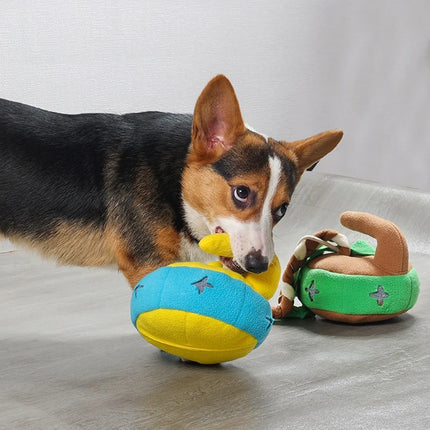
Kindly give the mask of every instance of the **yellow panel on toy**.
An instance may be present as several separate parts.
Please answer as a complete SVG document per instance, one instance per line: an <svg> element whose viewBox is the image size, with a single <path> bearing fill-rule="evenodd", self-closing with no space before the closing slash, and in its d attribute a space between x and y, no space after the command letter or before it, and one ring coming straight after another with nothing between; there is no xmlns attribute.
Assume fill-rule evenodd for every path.
<svg viewBox="0 0 430 430"><path fill-rule="evenodd" d="M150 343L162 350L188 360L204 364L213 364L233 360L244 356L260 345L268 335L273 323L271 307L267 299L273 295L277 287L281 270L279 260L275 257L267 272L261 275L251 274L242 275L225 268L218 262L208 264L198 263L179 263L163 267L149 274L140 281L134 289L131 302L131 319L140 334ZM219 244L229 240L227 234L219 233L209 240L210 244L206 241L203 247L206 251L216 248L216 252L225 252L219 249ZM265 297L260 293L262 289Z"/></svg>

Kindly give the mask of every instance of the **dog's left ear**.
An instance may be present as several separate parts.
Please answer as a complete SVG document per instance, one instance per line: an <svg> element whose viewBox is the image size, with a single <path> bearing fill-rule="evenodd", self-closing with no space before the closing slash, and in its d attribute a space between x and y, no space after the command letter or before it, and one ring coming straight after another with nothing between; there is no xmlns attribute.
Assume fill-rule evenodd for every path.
<svg viewBox="0 0 430 430"><path fill-rule="evenodd" d="M312 166L334 149L343 137L343 131L337 129L320 133L309 138L302 140L285 144L285 147L293 152L300 176L306 169Z"/></svg>
<svg viewBox="0 0 430 430"><path fill-rule="evenodd" d="M210 163L218 159L233 146L238 137L246 132L246 128L243 121L238 101L233 88L229 80L224 75L218 75L209 82L200 95L196 103L194 114L192 132L192 150L191 154L194 160L204 163Z"/></svg>

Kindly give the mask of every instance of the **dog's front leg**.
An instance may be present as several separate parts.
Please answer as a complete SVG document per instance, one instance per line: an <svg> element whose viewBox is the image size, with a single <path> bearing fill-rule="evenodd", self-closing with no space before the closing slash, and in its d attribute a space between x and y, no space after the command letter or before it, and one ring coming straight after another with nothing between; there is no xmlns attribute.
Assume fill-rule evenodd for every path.
<svg viewBox="0 0 430 430"><path fill-rule="evenodd" d="M140 264L136 263L134 258L132 258L125 250L121 250L117 252L116 257L118 268L123 274L129 283L131 288L134 288L139 281L145 276L149 273L161 267L161 265L151 264L152 263Z"/></svg>
<svg viewBox="0 0 430 430"><path fill-rule="evenodd" d="M154 242L152 251L147 253L147 255L135 256L129 249L125 241L117 240L115 242L114 252L119 270L123 273L132 288L145 276L149 273L161 267L172 263L179 260L180 239L179 235L171 226L156 229L154 237Z"/></svg>

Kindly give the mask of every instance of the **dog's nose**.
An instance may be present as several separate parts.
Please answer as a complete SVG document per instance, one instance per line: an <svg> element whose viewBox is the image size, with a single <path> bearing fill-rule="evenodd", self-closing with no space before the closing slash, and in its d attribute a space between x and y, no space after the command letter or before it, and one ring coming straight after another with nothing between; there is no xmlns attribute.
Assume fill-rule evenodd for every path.
<svg viewBox="0 0 430 430"><path fill-rule="evenodd" d="M261 255L261 250L256 251L254 250L246 255L245 260L245 268L248 272L257 273L261 273L267 271L268 269L269 262L267 257Z"/></svg>

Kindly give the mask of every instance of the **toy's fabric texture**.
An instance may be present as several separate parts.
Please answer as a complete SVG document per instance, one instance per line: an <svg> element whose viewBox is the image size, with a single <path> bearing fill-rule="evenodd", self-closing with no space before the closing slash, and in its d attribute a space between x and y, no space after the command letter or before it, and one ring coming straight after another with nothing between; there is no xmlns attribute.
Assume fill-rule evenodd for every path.
<svg viewBox="0 0 430 430"><path fill-rule="evenodd" d="M212 364L233 360L244 356L262 343L267 336L273 324L271 308L267 299L273 295L277 287L281 271L279 261L275 258L268 271L260 275L248 274L242 275L225 268L218 261L209 264L197 263L178 263L163 267L149 274L140 281L134 289L131 302L131 319L140 334L150 343L165 351L188 360L204 364ZM202 248L206 251L227 257L231 256L228 235L221 233L205 238Z"/></svg>
<svg viewBox="0 0 430 430"><path fill-rule="evenodd" d="M281 293L279 306L273 309L274 318L282 318L293 311L294 296L285 294L282 291L289 291L288 287L293 286L295 292L303 305L314 313L328 319L349 323L364 323L384 320L406 312L415 304L419 293L419 281L417 273L409 264L407 243L400 229L391 222L367 213L355 212L345 212L341 217L341 222L344 226L367 234L377 239L377 246L376 250L364 241L358 241L350 247L345 236L332 230L326 230L304 238L297 247L283 275L284 286Z"/></svg>
<svg viewBox="0 0 430 430"><path fill-rule="evenodd" d="M222 264L219 262L209 263L213 266L217 266L218 267L230 276L240 279L268 300L275 294L281 274L281 267L278 257L275 255L267 271L262 273L257 274L248 272L242 275L225 268L222 268ZM225 257L232 257L232 253L228 234L224 233L219 233L206 236L200 241L199 245L202 250L210 254ZM187 263L179 263L182 264L189 264Z"/></svg>

